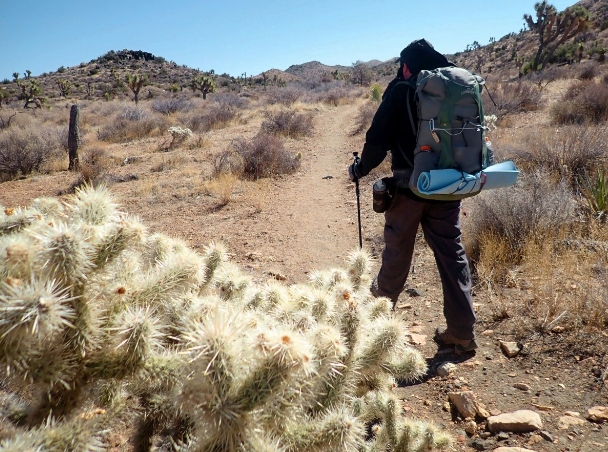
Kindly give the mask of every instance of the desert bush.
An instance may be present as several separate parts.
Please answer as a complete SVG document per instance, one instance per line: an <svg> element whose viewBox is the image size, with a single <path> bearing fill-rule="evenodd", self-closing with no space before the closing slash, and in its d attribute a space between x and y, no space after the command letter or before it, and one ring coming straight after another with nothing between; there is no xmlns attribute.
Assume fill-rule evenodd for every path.
<svg viewBox="0 0 608 452"><path fill-rule="evenodd" d="M490 85L482 93L484 105L484 113L497 115L499 118L505 115L530 111L534 111L539 108L541 96L541 91L538 85L526 80L520 80L513 82L501 82ZM488 90L491 91L491 100L488 94Z"/></svg>
<svg viewBox="0 0 608 452"><path fill-rule="evenodd" d="M283 174L290 174L296 171L300 165L300 157L285 149L283 141L280 137L261 132L252 139L238 139L232 142L231 148L234 152L241 157L243 162L242 173L244 177L255 180L266 177L270 177Z"/></svg>
<svg viewBox="0 0 608 452"><path fill-rule="evenodd" d="M225 107L230 108L237 109L242 109L246 107L249 103L249 99L243 96L240 96L235 93L228 92L230 93L216 93L213 97L213 102Z"/></svg>
<svg viewBox="0 0 608 452"><path fill-rule="evenodd" d="M202 114L196 113L184 118L183 120L188 127L194 131L203 132L220 129L227 127L230 122L240 116L240 114L237 109L227 104L218 104L216 103L209 106Z"/></svg>
<svg viewBox="0 0 608 452"><path fill-rule="evenodd" d="M560 125L569 124L579 124L590 123L599 124L608 120L608 85L595 82L592 80L585 80L585 81L574 84L564 96L564 100L553 105L550 112L553 123Z"/></svg>
<svg viewBox="0 0 608 452"><path fill-rule="evenodd" d="M229 261L225 247L211 243L200 255L180 241L160 234L149 234L139 221L122 213L106 190L86 188L76 192L62 203L54 199L40 199L27 209L18 209L0 220L0 273L4 282L0 287L0 362L7 370L15 399L39 391L39 402L15 404L15 417L27 425L4 429L0 447L7 450L102 450L110 438L125 431L120 419L129 419L133 450L150 450L154 434L184 450L228 451L283 450L329 451L392 448L399 444L405 450L426 450L449 447L450 439L432 424L405 417L393 388L398 380L411 381L426 373L426 361L420 353L407 345L403 320L393 316L389 299L372 297L369 290L371 259L364 251L352 251L343 268L312 272L310 283L288 286L278 283L260 284ZM26 377L32 385L11 384Z"/></svg>
<svg viewBox="0 0 608 452"><path fill-rule="evenodd" d="M467 249L472 260L479 262L488 246L496 247L497 242L502 250L500 259L495 255L486 257L495 261L484 263L491 266L503 266L496 274L502 274L509 266L519 262L525 249L532 243L550 242L561 237L561 232L571 226L575 220L575 201L566 181L554 182L553 178L542 172L538 171L521 178L517 185L509 188L484 192L468 201L464 235L467 240Z"/></svg>
<svg viewBox="0 0 608 452"><path fill-rule="evenodd" d="M213 156L212 163L212 177L216 178L223 174L233 174L239 176L243 174L244 168L244 160L241 154L236 151L233 145L233 149L228 149Z"/></svg>
<svg viewBox="0 0 608 452"><path fill-rule="evenodd" d="M317 102L322 102L334 106L338 106L344 103L350 99L351 95L349 90L345 87L335 87L331 89L317 94L316 99Z"/></svg>
<svg viewBox="0 0 608 452"><path fill-rule="evenodd" d="M261 125L261 131L269 134L280 135L291 138L297 138L303 136L309 136L312 132L312 115L299 113L292 110L282 110L277 112L268 111L264 112L265 119Z"/></svg>
<svg viewBox="0 0 608 452"><path fill-rule="evenodd" d="M584 126L565 126L556 130L550 129L542 131L536 130L523 136L521 140L522 147L513 151L514 158L520 169L530 172L541 170L553 174L554 179L565 179L572 188L576 188L579 178L587 174L595 173L598 169L604 165L608 156L608 139L606 127Z"/></svg>
<svg viewBox="0 0 608 452"><path fill-rule="evenodd" d="M305 95L305 91L302 87L292 86L286 87L269 89L267 92L267 98L266 100L268 104L279 104L287 106L291 106L302 97Z"/></svg>
<svg viewBox="0 0 608 452"><path fill-rule="evenodd" d="M44 164L57 155L61 155L66 144L62 141L63 137L67 142L67 130L44 126L36 128L34 127L25 129L14 127L5 130L0 133L0 178L13 178L19 175L25 176L42 169Z"/></svg>
<svg viewBox="0 0 608 452"><path fill-rule="evenodd" d="M358 134L368 130L372 123L372 121L377 109L377 105L370 102L365 102L359 109L356 121L356 128L353 130L352 135Z"/></svg>
<svg viewBox="0 0 608 452"><path fill-rule="evenodd" d="M113 142L122 142L131 140L140 139L158 134L168 128L168 124L167 119L136 106L127 105L122 108L118 115L114 116L111 120L100 127L97 132L97 136L100 141Z"/></svg>
<svg viewBox="0 0 608 452"><path fill-rule="evenodd" d="M588 207L591 213L600 220L605 221L608 210L608 181L605 170L603 168L599 168L595 174L591 175L586 174L580 177L579 182L580 192Z"/></svg>
<svg viewBox="0 0 608 452"><path fill-rule="evenodd" d="M194 103L190 100L183 97L171 97L169 98L158 98L153 100L151 104L151 109L156 112L167 115L173 114L179 112L186 112L192 110L194 107Z"/></svg>
<svg viewBox="0 0 608 452"><path fill-rule="evenodd" d="M382 93L383 91L380 85L376 83L372 84L372 85L370 89L370 97L372 101L379 104L381 102L382 98Z"/></svg>
<svg viewBox="0 0 608 452"><path fill-rule="evenodd" d="M580 72L578 76L579 80L591 80L595 78L599 73L599 65L595 64L589 64L584 67Z"/></svg>

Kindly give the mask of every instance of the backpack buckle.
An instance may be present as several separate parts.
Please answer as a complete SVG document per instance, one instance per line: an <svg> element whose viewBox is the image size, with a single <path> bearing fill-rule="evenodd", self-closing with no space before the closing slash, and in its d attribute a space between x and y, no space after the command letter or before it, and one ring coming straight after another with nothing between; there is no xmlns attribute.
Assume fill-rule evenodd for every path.
<svg viewBox="0 0 608 452"><path fill-rule="evenodd" d="M485 184L487 179L487 175L483 172L480 175L480 185L483 187Z"/></svg>

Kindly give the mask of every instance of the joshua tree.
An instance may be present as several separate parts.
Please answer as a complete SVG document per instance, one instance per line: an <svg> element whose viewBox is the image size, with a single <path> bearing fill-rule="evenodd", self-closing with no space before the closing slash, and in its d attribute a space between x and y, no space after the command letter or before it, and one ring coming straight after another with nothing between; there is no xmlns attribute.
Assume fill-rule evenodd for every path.
<svg viewBox="0 0 608 452"><path fill-rule="evenodd" d="M197 75L190 81L190 86L193 91L201 90L204 100L206 100L207 94L215 92L216 87L213 78L209 75Z"/></svg>
<svg viewBox="0 0 608 452"><path fill-rule="evenodd" d="M125 78L127 85L131 90L134 96L134 102L138 105L138 99L139 93L142 87L147 85L149 80L147 74L127 74Z"/></svg>
<svg viewBox="0 0 608 452"><path fill-rule="evenodd" d="M72 84L69 80L65 79L61 79L56 82L56 84L60 92L60 95L65 98L65 97L69 96L72 90L73 85Z"/></svg>
<svg viewBox="0 0 608 452"><path fill-rule="evenodd" d="M558 13L555 7L546 1L536 3L534 7L536 12L536 22L532 15L524 14L524 19L531 31L535 32L538 36L539 40L539 46L535 55L530 65L530 69L535 71L542 68L551 58L556 49L567 40L579 34L587 28L589 23L589 14L587 10L580 6L571 7L560 13Z"/></svg>
<svg viewBox="0 0 608 452"><path fill-rule="evenodd" d="M42 89L38 80L34 79L27 79L27 82L20 81L16 78L15 80L21 90L21 99L25 101L24 108L28 108L29 104L34 104L34 108L41 108L45 100L42 96Z"/></svg>

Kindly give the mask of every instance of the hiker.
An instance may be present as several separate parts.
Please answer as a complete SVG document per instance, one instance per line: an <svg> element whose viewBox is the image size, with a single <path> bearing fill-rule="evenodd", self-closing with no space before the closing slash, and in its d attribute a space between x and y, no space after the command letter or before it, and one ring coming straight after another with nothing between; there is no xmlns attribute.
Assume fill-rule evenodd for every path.
<svg viewBox="0 0 608 452"><path fill-rule="evenodd" d="M417 137L411 124L410 110L413 117L413 123L418 124L414 85L409 80L423 70L431 70L441 67L454 66L425 39L412 41L400 54L398 75L387 87L367 133L360 160L349 166L349 178L353 182L366 175L383 161L390 149L392 158L394 194L390 207L385 213L384 237L385 241L381 267L371 286L371 292L376 297L383 296L393 300L393 309L400 294L403 290L411 267L418 224L422 226L425 239L433 251L442 284L444 302L443 306L447 327L436 329L435 340L441 345L454 346L457 354L477 349L474 328L476 319L471 296L471 281L469 265L461 238L460 217L460 201L443 201L423 199L415 195L408 187L407 181L412 172L409 162L413 162Z"/></svg>

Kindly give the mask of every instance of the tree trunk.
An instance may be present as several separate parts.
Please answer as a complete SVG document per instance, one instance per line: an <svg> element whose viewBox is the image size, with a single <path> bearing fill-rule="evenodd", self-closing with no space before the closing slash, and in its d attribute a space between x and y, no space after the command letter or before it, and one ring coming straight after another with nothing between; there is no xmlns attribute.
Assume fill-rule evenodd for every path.
<svg viewBox="0 0 608 452"><path fill-rule="evenodd" d="M69 130L68 137L69 161L69 168L67 168L71 171L78 170L79 168L78 148L80 143L79 122L79 105L72 105L70 112Z"/></svg>

